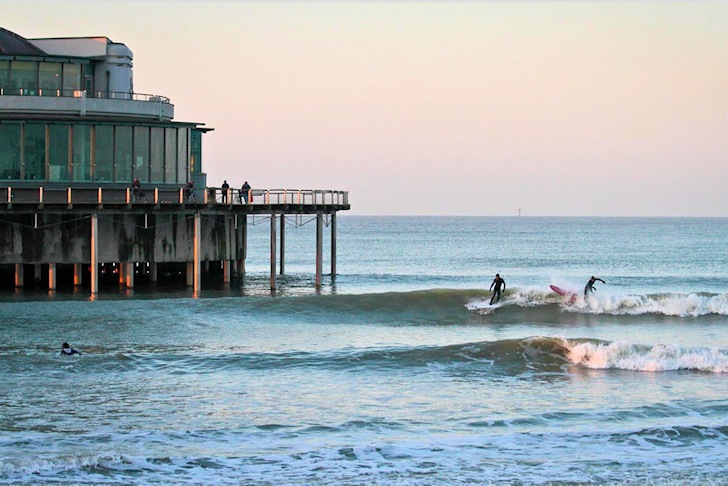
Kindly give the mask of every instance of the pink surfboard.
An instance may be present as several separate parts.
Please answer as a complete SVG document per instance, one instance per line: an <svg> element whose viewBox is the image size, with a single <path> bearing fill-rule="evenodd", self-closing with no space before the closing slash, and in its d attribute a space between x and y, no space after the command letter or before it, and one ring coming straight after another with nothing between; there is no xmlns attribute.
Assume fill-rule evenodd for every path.
<svg viewBox="0 0 728 486"><path fill-rule="evenodd" d="M566 298L567 299L571 302L575 301L577 294L571 291L566 290L554 285L550 285L550 288L556 293Z"/></svg>

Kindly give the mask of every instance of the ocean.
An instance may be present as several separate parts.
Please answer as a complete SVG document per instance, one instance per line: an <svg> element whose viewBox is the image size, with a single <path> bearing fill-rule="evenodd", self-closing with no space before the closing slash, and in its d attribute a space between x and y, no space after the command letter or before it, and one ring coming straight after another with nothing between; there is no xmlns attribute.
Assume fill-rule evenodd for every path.
<svg viewBox="0 0 728 486"><path fill-rule="evenodd" d="M183 285L142 285L129 292L106 288L92 301L86 292L0 292L0 484L343 484L422 485L495 484L728 484L728 250L728 219L650 218L363 217L342 215L338 219L338 276L325 276L321 290L314 289L315 223L289 217L286 235L286 271L273 294L269 289L269 225L263 217L250 220L247 276L224 286L214 274L204 280L202 297L195 300ZM497 272L507 281L501 302L491 307L488 288ZM592 275L607 281L585 299L583 287ZM579 294L573 303L549 290L552 283ZM83 353L75 356L58 355L64 340Z"/></svg>

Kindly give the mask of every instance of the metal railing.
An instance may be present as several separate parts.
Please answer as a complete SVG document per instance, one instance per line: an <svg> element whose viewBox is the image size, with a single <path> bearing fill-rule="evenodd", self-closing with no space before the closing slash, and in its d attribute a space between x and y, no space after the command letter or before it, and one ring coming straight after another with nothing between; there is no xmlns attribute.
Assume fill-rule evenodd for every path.
<svg viewBox="0 0 728 486"><path fill-rule="evenodd" d="M84 187L80 188L64 187L15 187L9 186L0 188L0 204L35 205L53 204L58 205L184 205L237 206L245 205L254 206L285 205L300 206L322 205L327 206L348 206L348 191L288 189L252 189L245 193L238 189L206 188L171 187L133 188L99 188Z"/></svg>
<svg viewBox="0 0 728 486"><path fill-rule="evenodd" d="M4 87L0 87L0 96L4 95L11 96L28 96L51 97L62 97L79 98L84 97L96 99L106 99L127 100L153 102L168 104L172 103L168 97L158 95L139 93L99 91L70 90L41 88L36 89L20 88L11 89Z"/></svg>

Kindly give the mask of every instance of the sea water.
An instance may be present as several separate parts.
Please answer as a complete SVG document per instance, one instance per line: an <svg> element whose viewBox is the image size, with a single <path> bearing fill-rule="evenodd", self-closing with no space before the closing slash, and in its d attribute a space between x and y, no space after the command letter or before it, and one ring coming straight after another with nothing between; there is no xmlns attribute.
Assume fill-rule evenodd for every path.
<svg viewBox="0 0 728 486"><path fill-rule="evenodd" d="M728 219L449 218L340 217L338 221L338 276L326 276L321 290L314 289L315 227L308 218L286 220L286 271L275 293L269 292L269 222L260 217L250 221L247 276L224 287L213 274L204 281L203 297L194 300L184 286L140 285L132 293L106 288L95 301L84 292L60 291L54 295L5 291L0 296L0 484L548 484L726 484L728 441ZM500 303L491 307L488 287L498 272L508 285ZM550 291L551 283L578 293L573 303ZM605 280L585 299L582 289L591 275ZM81 356L59 356L63 340L82 351Z"/></svg>

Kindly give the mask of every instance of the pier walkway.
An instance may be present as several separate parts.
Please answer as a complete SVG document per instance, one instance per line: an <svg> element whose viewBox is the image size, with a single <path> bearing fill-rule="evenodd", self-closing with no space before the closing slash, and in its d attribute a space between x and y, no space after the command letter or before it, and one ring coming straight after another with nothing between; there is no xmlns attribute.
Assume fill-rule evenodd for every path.
<svg viewBox="0 0 728 486"><path fill-rule="evenodd" d="M98 293L99 264L118 263L120 285L133 289L135 269L143 262L149 269L150 280L156 281L158 263L183 262L187 264L186 281L198 296L201 291L202 262L221 261L224 281L229 282L232 273L244 276L247 247L247 215L270 215L270 289L276 289L276 274L285 272L285 215L307 215L316 216L316 286L321 286L324 216L328 218L331 231L331 274L336 275L336 213L350 208L347 191L290 189L253 189L244 194L239 189L195 188L172 186L145 186L138 190L118 185L94 187L74 183L72 188L55 185L34 186L25 184L0 187L0 264L15 264L15 287L23 287L26 266L33 266L37 280L42 266L47 266L49 290L56 290L56 264L74 264L74 284L81 285L85 268L90 274L92 295Z"/></svg>

